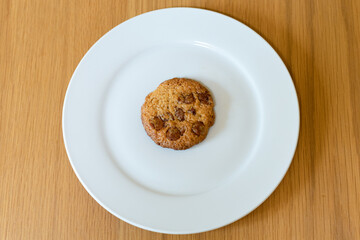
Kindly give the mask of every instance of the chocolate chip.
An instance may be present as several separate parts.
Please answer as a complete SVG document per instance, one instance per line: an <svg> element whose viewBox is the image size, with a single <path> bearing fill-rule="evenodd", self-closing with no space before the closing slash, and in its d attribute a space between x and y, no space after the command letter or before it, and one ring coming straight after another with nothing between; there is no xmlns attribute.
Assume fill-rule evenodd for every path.
<svg viewBox="0 0 360 240"><path fill-rule="evenodd" d="M200 135L205 133L205 126L203 122L199 121L198 121L194 123L193 123L192 127L192 131L194 134L199 136Z"/></svg>
<svg viewBox="0 0 360 240"><path fill-rule="evenodd" d="M166 136L170 141L174 141L179 139L181 135L181 131L176 127L171 127L167 130L166 135Z"/></svg>
<svg viewBox="0 0 360 240"><path fill-rule="evenodd" d="M192 108L188 110L188 112L194 115L196 115L196 110L193 108Z"/></svg>
<svg viewBox="0 0 360 240"><path fill-rule="evenodd" d="M191 92L190 94L183 96L185 95L181 95L178 97L178 101L181 103L190 104L194 102L195 100L194 96Z"/></svg>
<svg viewBox="0 0 360 240"><path fill-rule="evenodd" d="M204 93L198 93L198 98L201 103L205 104L209 104L210 96L210 94L206 92Z"/></svg>
<svg viewBox="0 0 360 240"><path fill-rule="evenodd" d="M185 119L184 115L184 111L180 108L178 108L177 110L176 108L175 114L176 118L180 121L184 121Z"/></svg>
<svg viewBox="0 0 360 240"><path fill-rule="evenodd" d="M158 117L153 117L155 118L150 119L150 126L156 130L157 131L161 130L164 126L164 121Z"/></svg>

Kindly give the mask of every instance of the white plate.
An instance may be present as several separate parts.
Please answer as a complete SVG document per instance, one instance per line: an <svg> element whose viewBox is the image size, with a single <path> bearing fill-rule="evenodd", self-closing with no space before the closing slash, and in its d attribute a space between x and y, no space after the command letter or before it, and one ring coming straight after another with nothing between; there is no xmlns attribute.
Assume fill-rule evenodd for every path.
<svg viewBox="0 0 360 240"><path fill-rule="evenodd" d="M103 36L88 52L75 70L66 94L63 113L63 133L67 152L74 170L80 181L93 198L108 211L123 220L136 226L156 232L184 234L206 231L226 225L246 215L262 203L275 189L285 174L291 162L297 143L299 127L299 111L296 93L290 76L283 62L267 42L245 25L231 18L211 11L189 8L171 8L146 13L124 22ZM187 77L202 81L212 92L215 100L216 121L205 141L186 151L176 151L159 147L146 135L140 120L140 109L146 95L155 89L160 82L174 77Z"/></svg>

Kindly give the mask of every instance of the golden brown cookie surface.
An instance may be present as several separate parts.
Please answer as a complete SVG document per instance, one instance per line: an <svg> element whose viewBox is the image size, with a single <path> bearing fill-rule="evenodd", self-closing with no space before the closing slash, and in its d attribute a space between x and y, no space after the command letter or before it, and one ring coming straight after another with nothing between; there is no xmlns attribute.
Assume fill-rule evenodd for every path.
<svg viewBox="0 0 360 240"><path fill-rule="evenodd" d="M187 149L201 142L206 138L209 128L213 125L215 120L214 105L213 99L209 91L202 85L198 82L194 80L183 78L173 78L160 84L156 90L151 93L145 98L145 102L141 109L141 119L146 132L154 142L163 147L178 150L182 150Z"/></svg>

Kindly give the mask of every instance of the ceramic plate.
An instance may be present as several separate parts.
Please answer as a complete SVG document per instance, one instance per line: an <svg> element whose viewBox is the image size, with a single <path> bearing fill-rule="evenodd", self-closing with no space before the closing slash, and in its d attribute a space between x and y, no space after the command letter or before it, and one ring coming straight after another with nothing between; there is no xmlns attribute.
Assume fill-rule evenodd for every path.
<svg viewBox="0 0 360 240"><path fill-rule="evenodd" d="M296 93L292 80L283 62L269 44L250 28L232 18L211 11L189 8L169 8L146 13L133 18L115 27L94 44L81 61L73 75L66 94L63 112L63 132L66 149L73 168L77 176L90 195L104 208L119 218L138 227L157 232L182 234L208 231L228 224L244 216L255 209L273 192L284 176L291 162L297 143L299 127L299 111ZM143 128L140 117L140 110L146 95L152 91L162 82L173 77L186 77L200 81L211 90L215 101L216 120L207 137L203 142L185 151L177 151L159 147L147 135Z"/></svg>

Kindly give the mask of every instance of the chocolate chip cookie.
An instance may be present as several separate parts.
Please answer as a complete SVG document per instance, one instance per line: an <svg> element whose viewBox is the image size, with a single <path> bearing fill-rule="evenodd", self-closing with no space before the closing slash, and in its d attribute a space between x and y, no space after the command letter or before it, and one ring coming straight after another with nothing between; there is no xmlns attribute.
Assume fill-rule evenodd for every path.
<svg viewBox="0 0 360 240"><path fill-rule="evenodd" d="M141 109L141 119L145 130L154 142L163 147L178 150L182 150L187 149L199 143L205 139L209 129L214 123L215 119L214 106L214 102L210 93L205 87L195 80L184 78L174 78L161 83L156 90L147 95Z"/></svg>

